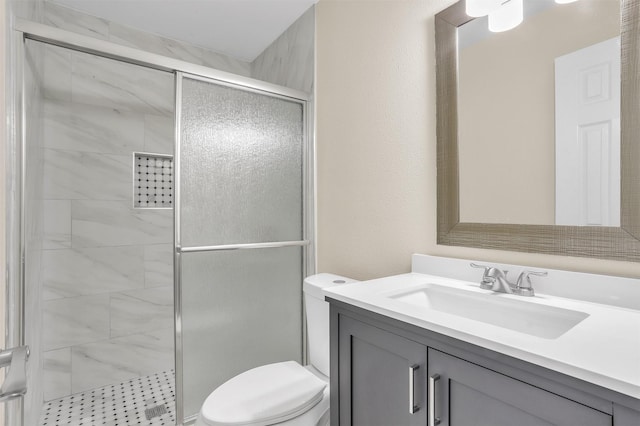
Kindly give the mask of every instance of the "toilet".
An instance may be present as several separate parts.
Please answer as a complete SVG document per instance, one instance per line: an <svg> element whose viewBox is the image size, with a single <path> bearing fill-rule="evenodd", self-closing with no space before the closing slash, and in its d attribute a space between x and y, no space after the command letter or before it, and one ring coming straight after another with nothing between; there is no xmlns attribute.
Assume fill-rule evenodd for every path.
<svg viewBox="0 0 640 426"><path fill-rule="evenodd" d="M269 425L296 426L329 426L329 304L324 301L322 288L354 282L355 280L327 273L308 276L304 281L303 288L307 322L308 349L310 365L303 366L295 361L288 361L260 366L246 371L232 378L215 389L206 399L197 418L195 426L265 426Z"/></svg>

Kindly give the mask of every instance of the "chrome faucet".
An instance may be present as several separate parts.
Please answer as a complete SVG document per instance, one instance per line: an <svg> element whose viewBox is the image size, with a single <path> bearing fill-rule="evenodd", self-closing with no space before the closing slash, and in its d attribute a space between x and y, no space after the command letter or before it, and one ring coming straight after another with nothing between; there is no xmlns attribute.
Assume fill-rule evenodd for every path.
<svg viewBox="0 0 640 426"><path fill-rule="evenodd" d="M536 271L521 271L515 284L509 282L507 275L508 271L503 271L495 267L475 264L475 263L469 264L475 268L483 268L484 271L480 285L480 288L504 293L530 297L535 295L530 276L532 275L539 276L546 276L548 272Z"/></svg>

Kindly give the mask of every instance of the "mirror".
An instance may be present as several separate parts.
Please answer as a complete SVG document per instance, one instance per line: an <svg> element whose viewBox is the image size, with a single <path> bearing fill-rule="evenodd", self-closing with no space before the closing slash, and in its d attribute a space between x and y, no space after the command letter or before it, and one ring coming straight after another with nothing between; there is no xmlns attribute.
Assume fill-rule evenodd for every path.
<svg viewBox="0 0 640 426"><path fill-rule="evenodd" d="M524 2L524 22L510 31L495 33L489 32L487 16L472 20L458 27L458 134L460 173L460 215L463 222L557 225L589 225L620 226L619 122L620 118L620 6L618 0L582 0L567 4L558 4L553 0L530 0ZM483 192L478 188L490 188L509 199L509 203L483 203Z"/></svg>
<svg viewBox="0 0 640 426"><path fill-rule="evenodd" d="M640 261L640 145L638 141L640 112L637 63L639 0L582 0L569 4L557 4L552 0L525 0L525 20L517 28L503 33L489 33L486 18L469 18L464 12L464 0L436 15L438 176L438 244Z"/></svg>

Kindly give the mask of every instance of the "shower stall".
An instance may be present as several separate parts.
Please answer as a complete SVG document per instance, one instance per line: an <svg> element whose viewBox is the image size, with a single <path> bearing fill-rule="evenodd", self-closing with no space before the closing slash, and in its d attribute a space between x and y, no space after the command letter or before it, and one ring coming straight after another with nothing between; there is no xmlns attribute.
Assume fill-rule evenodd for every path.
<svg viewBox="0 0 640 426"><path fill-rule="evenodd" d="M9 343L30 345L28 391L24 399L8 406L8 424L42 425L83 424L181 424L193 420L206 396L221 383L245 370L270 362L305 359L302 290L303 277L313 272L313 147L308 93L306 93L26 21L17 22L14 47L16 74L13 156L9 220L11 257L9 272Z"/></svg>

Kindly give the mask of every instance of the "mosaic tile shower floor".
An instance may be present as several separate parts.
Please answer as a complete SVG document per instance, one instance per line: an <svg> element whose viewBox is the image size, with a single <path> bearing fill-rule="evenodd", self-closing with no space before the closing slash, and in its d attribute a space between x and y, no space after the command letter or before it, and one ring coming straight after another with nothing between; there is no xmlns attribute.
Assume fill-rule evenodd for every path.
<svg viewBox="0 0 640 426"><path fill-rule="evenodd" d="M45 403L39 426L95 426L99 425L112 426L147 425L152 426L175 426L175 411L174 372L171 370L117 384L72 395Z"/></svg>

